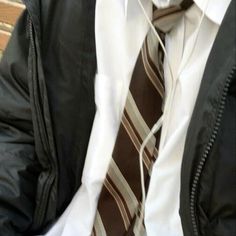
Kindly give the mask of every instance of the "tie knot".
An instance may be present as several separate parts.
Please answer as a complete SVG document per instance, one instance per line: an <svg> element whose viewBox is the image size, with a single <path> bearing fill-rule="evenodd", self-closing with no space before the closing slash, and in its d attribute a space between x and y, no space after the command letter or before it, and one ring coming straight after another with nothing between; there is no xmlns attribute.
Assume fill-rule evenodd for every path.
<svg viewBox="0 0 236 236"><path fill-rule="evenodd" d="M166 33L170 31L176 24L180 19L184 13L186 9L190 7L193 3L193 1L191 0L185 0L179 5L172 6L165 8L158 8L154 7L153 14L153 23L156 28L160 31L164 33Z"/></svg>

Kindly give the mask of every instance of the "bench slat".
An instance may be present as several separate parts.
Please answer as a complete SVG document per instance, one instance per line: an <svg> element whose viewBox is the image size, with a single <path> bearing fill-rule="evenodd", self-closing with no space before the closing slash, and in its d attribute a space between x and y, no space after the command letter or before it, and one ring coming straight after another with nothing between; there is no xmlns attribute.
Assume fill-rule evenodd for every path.
<svg viewBox="0 0 236 236"><path fill-rule="evenodd" d="M7 44L11 34L10 33L12 28L20 15L25 7L23 6L25 5L16 2L5 0L0 0L0 21L1 25L0 30L0 57L5 48Z"/></svg>
<svg viewBox="0 0 236 236"><path fill-rule="evenodd" d="M2 31L1 29L0 32L0 51L3 51L5 48L7 44L10 37L10 33Z"/></svg>
<svg viewBox="0 0 236 236"><path fill-rule="evenodd" d="M24 6L18 3L13 3L7 2L3 0L0 0L0 21L9 24L14 25L16 21L22 12L24 8Z"/></svg>

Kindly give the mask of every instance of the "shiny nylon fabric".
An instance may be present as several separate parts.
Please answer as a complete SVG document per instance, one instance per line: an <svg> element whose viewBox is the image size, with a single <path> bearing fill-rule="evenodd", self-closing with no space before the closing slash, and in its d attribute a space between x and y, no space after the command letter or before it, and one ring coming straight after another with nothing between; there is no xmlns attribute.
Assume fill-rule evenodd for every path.
<svg viewBox="0 0 236 236"><path fill-rule="evenodd" d="M95 1L46 1L42 0L34 1L25 0L26 9L16 26L9 44L2 58L0 70L1 81L0 86L1 95L0 112L1 125L0 142L0 210L0 235L33 235L41 232L56 219L65 208L80 185L82 170L95 111L94 94L94 80L96 65L94 25ZM63 48L64 42L67 47Z"/></svg>

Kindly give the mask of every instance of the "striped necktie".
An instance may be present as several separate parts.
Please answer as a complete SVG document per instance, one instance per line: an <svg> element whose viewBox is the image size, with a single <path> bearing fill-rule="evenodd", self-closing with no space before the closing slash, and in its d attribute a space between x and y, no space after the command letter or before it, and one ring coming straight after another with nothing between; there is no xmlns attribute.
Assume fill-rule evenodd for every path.
<svg viewBox="0 0 236 236"><path fill-rule="evenodd" d="M92 234L94 236L132 236L130 235L142 236L146 235L143 222L140 228L140 215L142 198L142 194L140 181L139 152L142 144L153 126L162 114L162 106L164 95L163 51L158 41L151 30L150 30L145 39L134 69L118 134L113 152L112 157L99 199ZM169 31L173 25L183 13L183 10L190 6L193 1L189 0L184 2L180 5L164 9L154 9L153 16L153 24L158 27L157 31L164 38L164 32ZM158 155L158 148L160 136L160 131L151 137L144 150L143 157L145 185L147 191L153 163L154 163Z"/></svg>

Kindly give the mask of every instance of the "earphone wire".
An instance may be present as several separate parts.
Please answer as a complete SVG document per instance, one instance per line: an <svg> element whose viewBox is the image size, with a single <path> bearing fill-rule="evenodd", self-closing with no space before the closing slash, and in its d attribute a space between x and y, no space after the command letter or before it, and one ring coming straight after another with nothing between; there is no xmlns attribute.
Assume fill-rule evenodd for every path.
<svg viewBox="0 0 236 236"><path fill-rule="evenodd" d="M143 158L143 153L146 146L149 141L153 136L155 133L159 131L163 123L164 115L162 115L155 124L143 142L140 149L139 154L140 175L141 181L142 199L140 216L138 224L138 231L139 233L143 222L144 216L146 198L145 183L144 175ZM166 49L159 35L151 21L141 1L142 0L138 0L138 2L149 25L161 46L164 53L167 64L167 66L169 70L171 78L171 87L173 87L174 81L174 77L173 72ZM202 23L208 6L209 0L207 0L203 10L201 18L197 28L197 32L193 47L190 53L189 57L190 59L192 55L197 43L197 41ZM167 99L166 106L170 103L169 99ZM179 76L181 72L177 75Z"/></svg>

